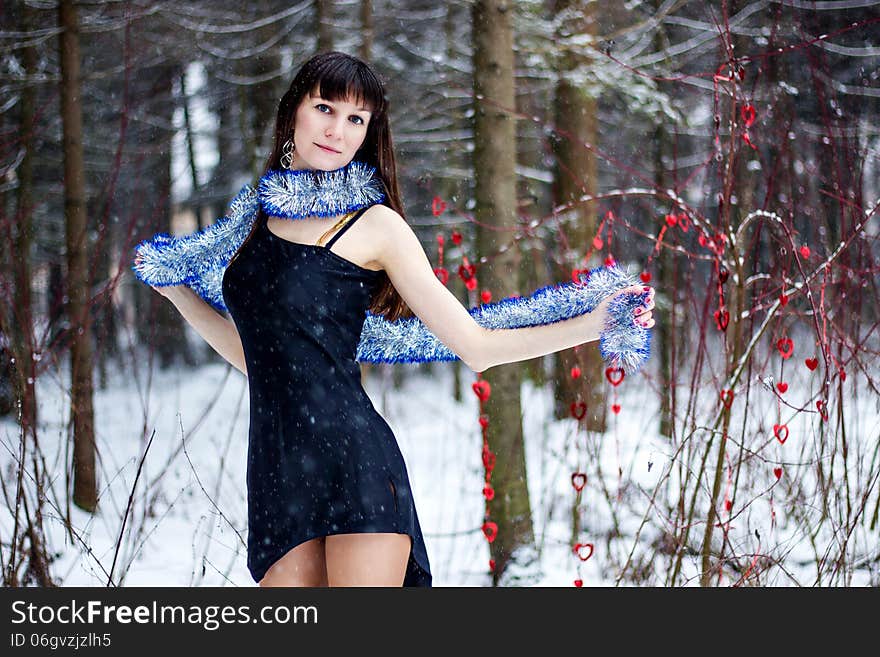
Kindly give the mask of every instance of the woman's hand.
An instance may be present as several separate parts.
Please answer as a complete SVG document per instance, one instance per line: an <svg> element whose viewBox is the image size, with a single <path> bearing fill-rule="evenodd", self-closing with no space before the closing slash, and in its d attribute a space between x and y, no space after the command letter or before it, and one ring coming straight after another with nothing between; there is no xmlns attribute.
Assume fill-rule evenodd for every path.
<svg viewBox="0 0 880 657"><path fill-rule="evenodd" d="M151 288L164 297L173 301L187 287L186 285L158 286L150 285ZM135 264L139 264L141 260L141 256L138 254L134 259Z"/></svg>
<svg viewBox="0 0 880 657"><path fill-rule="evenodd" d="M607 309L612 300L619 295L624 293L641 294L648 292L647 298L644 304L635 308L633 312L633 323L643 328L649 329L653 327L655 322L652 317L652 311L654 307L654 299L655 289L649 286L638 285L634 285L623 289L604 298L597 306L594 312L599 312L599 326L604 326L607 315Z"/></svg>

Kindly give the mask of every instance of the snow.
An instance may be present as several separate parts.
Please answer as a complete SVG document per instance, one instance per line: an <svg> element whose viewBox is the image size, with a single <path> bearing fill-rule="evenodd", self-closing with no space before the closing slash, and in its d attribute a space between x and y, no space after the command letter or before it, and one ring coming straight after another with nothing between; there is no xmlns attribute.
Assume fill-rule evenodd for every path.
<svg viewBox="0 0 880 657"><path fill-rule="evenodd" d="M93 553L68 537L62 526L65 449L69 408L62 390L69 379L67 372L38 378L40 441L53 482L45 521L55 580L66 586L105 586L122 520L144 447L156 431L140 477L113 576L125 586L255 586L246 568L246 457L248 401L246 377L223 364L153 372L149 381L144 360L136 381L116 372L105 389L95 389L95 412L100 465L101 505L94 516L72 507L73 527ZM616 390L622 413L609 413L609 430L604 436L578 430L574 419L552 420L552 391L525 382L521 389L527 470L537 551L531 582L541 586L570 586L580 577L586 586L613 586L623 564L633 559L622 585L631 586L633 568L645 571L646 582L662 586L671 558L658 549L676 521L667 515L676 503L683 477L696 465L710 435L709 427L694 426L690 441L676 444L657 434L657 387L650 375L630 377ZM438 363L429 371L401 365L372 368L365 390L394 431L407 465L436 586L490 586L489 547L481 531L484 509L479 405L469 386L476 377L464 368L465 397L459 404L453 397L452 363ZM758 552L780 559L801 584L814 584L816 555L810 547L810 523L791 513L793 497L807 489L815 496L813 452L821 438L816 413L793 414L756 381L750 392L749 422L741 422L745 393L737 387L727 463L743 458L731 520L722 508L720 522L729 523L728 542L744 562ZM850 425L846 433L852 453L867 453L878 438L879 412L872 398L845 399ZM0 424L2 472L10 474L18 444L17 425L7 417ZM879 540L858 523L849 537L850 554L876 554ZM580 505L581 534L573 541L571 526L575 495L570 475L577 470L588 474ZM791 387L786 400L799 406L811 387L804 367L785 373ZM699 584L700 556L684 556L681 585ZM869 458L850 456L848 475L864 490ZM816 538L817 551L836 555L837 540L825 522ZM719 404L712 390L702 395L700 417L711 417ZM782 570L769 568L761 584L792 586ZM573 542L594 543L595 554L583 563L572 551ZM851 585L878 583L876 568L857 571ZM786 422L791 433L784 446L774 440L772 424ZM390 384L390 367L407 368L402 387L396 391ZM700 513L688 541L700 546L704 529ZM0 513L0 531L10 536L12 519L8 509ZM776 482L771 470L778 464L784 468L783 478ZM698 454L684 468L681 460L688 451ZM799 509L814 519L821 509ZM713 543L719 544L724 529L716 528ZM761 463L751 463L751 452L761 455ZM718 435L709 454L714 464ZM724 576L722 586L735 583Z"/></svg>

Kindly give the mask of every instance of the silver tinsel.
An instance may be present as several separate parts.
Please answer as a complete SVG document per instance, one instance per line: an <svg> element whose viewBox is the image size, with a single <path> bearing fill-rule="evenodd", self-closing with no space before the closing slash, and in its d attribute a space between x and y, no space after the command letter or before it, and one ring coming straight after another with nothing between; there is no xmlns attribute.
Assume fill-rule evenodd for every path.
<svg viewBox="0 0 880 657"><path fill-rule="evenodd" d="M188 235L176 236L161 233L135 246L141 261L131 267L135 275L142 282L155 286L188 285L217 310L228 312L222 296L222 277L229 260L249 233L258 212L261 199L252 187L245 185L232 201L227 214L212 225ZM577 283L569 282L543 287L527 297L512 297L468 310L477 323L489 329L509 329L553 323L593 311L603 298L637 283L633 276L613 266L595 268ZM418 318L406 318L391 322L367 311L356 355L357 361L379 363L449 361L458 359ZM600 336L600 353L609 365L622 367L628 374L637 371L650 355L650 331L634 324L632 311L646 300L646 293L628 294L616 296L609 305L607 322ZM298 207L322 208L333 216L346 211L338 209L340 200L347 205L352 198L349 193L337 192L335 208L331 203L334 197L318 194L319 200L303 201L302 205L285 203L291 213ZM360 195L366 187L359 184L352 192ZM337 177L330 185L341 184Z"/></svg>
<svg viewBox="0 0 880 657"><path fill-rule="evenodd" d="M294 219L335 216L384 201L381 180L375 176L375 168L353 160L348 166L332 171L292 170L271 170L259 180L258 191L260 204L267 215Z"/></svg>

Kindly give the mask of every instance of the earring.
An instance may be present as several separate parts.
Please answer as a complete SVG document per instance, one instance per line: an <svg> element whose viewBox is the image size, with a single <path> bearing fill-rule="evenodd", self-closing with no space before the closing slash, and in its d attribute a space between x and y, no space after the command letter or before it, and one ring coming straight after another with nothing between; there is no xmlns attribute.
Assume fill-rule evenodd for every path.
<svg viewBox="0 0 880 657"><path fill-rule="evenodd" d="M292 137L285 142L282 148L282 154L280 158L280 163L283 168L290 169L295 149Z"/></svg>

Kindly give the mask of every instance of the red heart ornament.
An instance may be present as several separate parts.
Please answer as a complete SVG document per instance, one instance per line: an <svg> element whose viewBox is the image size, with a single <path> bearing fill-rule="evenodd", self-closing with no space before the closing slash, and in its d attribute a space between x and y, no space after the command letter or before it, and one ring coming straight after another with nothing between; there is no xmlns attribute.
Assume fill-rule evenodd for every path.
<svg viewBox="0 0 880 657"><path fill-rule="evenodd" d="M592 543L576 543L573 549L574 553L583 561L587 560L591 557L593 553L594 547ZM584 553L587 548L588 552Z"/></svg>
<svg viewBox="0 0 880 657"><path fill-rule="evenodd" d="M446 209L446 204L439 196L435 196L432 201L432 212L434 216L438 216Z"/></svg>
<svg viewBox="0 0 880 657"><path fill-rule="evenodd" d="M621 409L621 405L619 404L613 404L611 408L612 412L615 414L619 414Z"/></svg>
<svg viewBox="0 0 880 657"><path fill-rule="evenodd" d="M741 115L746 127L750 127L754 122L756 118L756 111L753 105L749 104L746 104L741 107Z"/></svg>
<svg viewBox="0 0 880 657"><path fill-rule="evenodd" d="M625 373L623 369L618 367L608 367L605 371L606 378L612 385L616 387L622 382L625 377Z"/></svg>
<svg viewBox="0 0 880 657"><path fill-rule="evenodd" d="M806 366L809 370L813 371L817 368L818 364L818 358L808 358L804 361Z"/></svg>
<svg viewBox="0 0 880 657"><path fill-rule="evenodd" d="M845 371L842 367L839 371L839 375L840 379L842 382L846 381L846 373Z"/></svg>
<svg viewBox="0 0 880 657"><path fill-rule="evenodd" d="M732 500L729 500L729 499L725 501L725 507L726 511L730 511L732 508L733 504Z"/></svg>
<svg viewBox="0 0 880 657"><path fill-rule="evenodd" d="M482 459L484 467L487 472L491 472L494 468L496 456L494 453L489 450L488 445L484 445L482 452Z"/></svg>
<svg viewBox="0 0 880 657"><path fill-rule="evenodd" d="M580 472L576 472L571 475L572 484L576 491L580 492L584 487L586 483L587 479L587 474Z"/></svg>
<svg viewBox="0 0 880 657"><path fill-rule="evenodd" d="M707 237L705 236L706 235L701 233L698 237L698 243L699 243L701 247L706 247L708 243Z"/></svg>
<svg viewBox="0 0 880 657"><path fill-rule="evenodd" d="M587 408L586 402L580 401L578 402L571 402L570 409L572 416L579 420L581 420L585 415Z"/></svg>
<svg viewBox="0 0 880 657"><path fill-rule="evenodd" d="M574 586L579 588L583 586L583 581L580 579L575 579L574 582Z"/></svg>
<svg viewBox="0 0 880 657"><path fill-rule="evenodd" d="M723 404L726 409L730 409L731 407L734 396L734 391L727 389L721 391L720 396Z"/></svg>
<svg viewBox="0 0 880 657"><path fill-rule="evenodd" d="M448 270L442 267L434 268L434 272L438 279L445 285L447 284L449 276Z"/></svg>
<svg viewBox="0 0 880 657"><path fill-rule="evenodd" d="M581 371L579 367L577 366L573 366L570 373L572 378L575 379L580 377L581 375Z"/></svg>
<svg viewBox="0 0 880 657"><path fill-rule="evenodd" d="M614 258L611 255L607 256L604 262L605 267L611 267L615 266L616 262Z"/></svg>
<svg viewBox="0 0 880 657"><path fill-rule="evenodd" d="M810 257L811 253L810 249L808 246L804 245L804 246L800 247L799 252L802 258L807 259Z"/></svg>
<svg viewBox="0 0 880 657"><path fill-rule="evenodd" d="M592 243L593 247L598 250L602 249L603 245L603 243L602 239L598 236L597 236L593 238Z"/></svg>
<svg viewBox="0 0 880 657"><path fill-rule="evenodd" d="M786 425L773 424L773 429L774 435L777 439L782 445L786 441L789 434L789 431Z"/></svg>
<svg viewBox="0 0 880 657"><path fill-rule="evenodd" d="M686 213L679 213L678 218L678 224L680 229L686 234L689 230L689 219Z"/></svg>
<svg viewBox="0 0 880 657"><path fill-rule="evenodd" d="M678 221L678 216L674 214L667 214L665 217L665 221L668 226L672 227L676 225Z"/></svg>
<svg viewBox="0 0 880 657"><path fill-rule="evenodd" d="M640 278L643 283L648 283L651 281L652 277L651 273L647 271L643 271L640 275Z"/></svg>
<svg viewBox="0 0 880 657"><path fill-rule="evenodd" d="M498 525L494 522L488 521L483 523L482 530L485 536L489 543L492 543L495 539L497 535L498 529Z"/></svg>
<svg viewBox="0 0 880 657"><path fill-rule="evenodd" d="M823 421L828 421L828 414L826 402L823 400L817 400L816 405L821 417Z"/></svg>
<svg viewBox="0 0 880 657"><path fill-rule="evenodd" d="M494 571L495 569L495 561L494 559L490 559L489 562L489 567L490 571Z"/></svg>
<svg viewBox="0 0 880 657"><path fill-rule="evenodd" d="M456 230L453 230L451 237L454 244L459 245L460 245L462 240L462 236L461 233Z"/></svg>
<svg viewBox="0 0 880 657"><path fill-rule="evenodd" d="M481 293L481 299L483 303L487 303L491 301L492 295L490 291L488 290L483 290Z"/></svg>
<svg viewBox="0 0 880 657"><path fill-rule="evenodd" d="M725 310L724 311L716 310L714 316L716 323L717 328L721 331L725 332L729 324L729 311Z"/></svg>
<svg viewBox="0 0 880 657"><path fill-rule="evenodd" d="M477 396L481 402L485 402L490 396L491 392L491 386L487 380L480 380L472 384L472 388L474 392Z"/></svg>
<svg viewBox="0 0 880 657"><path fill-rule="evenodd" d="M781 293L779 297L779 302L782 307L786 306L789 300L789 296L785 293Z"/></svg>
<svg viewBox="0 0 880 657"><path fill-rule="evenodd" d="M488 427L489 423L489 418L485 415L480 415L479 420L480 426L484 429Z"/></svg>
<svg viewBox="0 0 880 657"><path fill-rule="evenodd" d="M785 382L778 382L776 388L777 386L778 391L783 394L788 391L788 384Z"/></svg>
<svg viewBox="0 0 880 657"><path fill-rule="evenodd" d="M719 281L722 285L726 283L729 277L729 270L723 266L719 268L718 277L719 275Z"/></svg>
<svg viewBox="0 0 880 657"><path fill-rule="evenodd" d="M482 493L487 501L491 501L494 497L494 489L488 484L484 486Z"/></svg>
<svg viewBox="0 0 880 657"><path fill-rule="evenodd" d="M778 350L780 354L783 359L787 359L792 356L794 347L793 342L790 338L780 338L776 344Z"/></svg>
<svg viewBox="0 0 880 657"><path fill-rule="evenodd" d="M774 468L773 472L777 480L780 479L782 472L782 468L780 467L776 467L778 468Z"/></svg>

